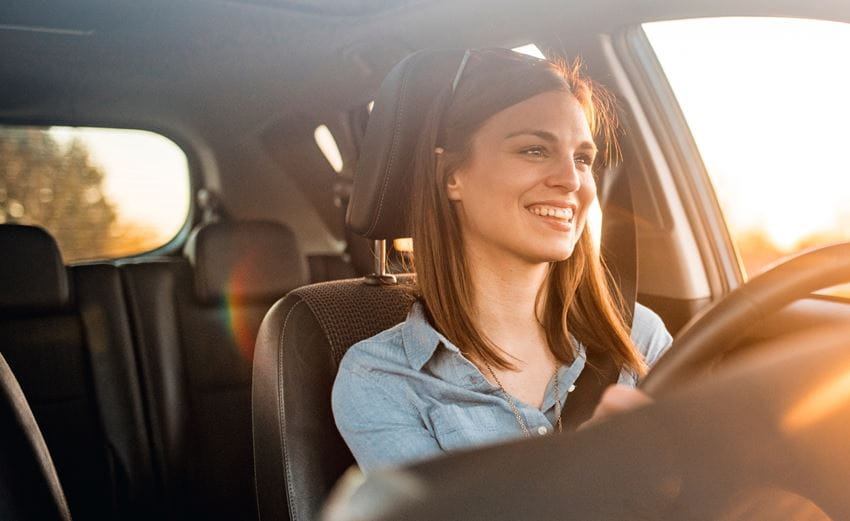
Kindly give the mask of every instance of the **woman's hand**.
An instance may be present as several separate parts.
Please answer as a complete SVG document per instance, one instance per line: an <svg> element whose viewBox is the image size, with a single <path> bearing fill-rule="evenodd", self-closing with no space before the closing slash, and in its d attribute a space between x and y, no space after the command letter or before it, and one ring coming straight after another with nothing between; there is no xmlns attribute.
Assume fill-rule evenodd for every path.
<svg viewBox="0 0 850 521"><path fill-rule="evenodd" d="M616 384L608 387L604 392L591 418L579 426L578 431L613 415L631 410L646 405L651 404L653 400L645 393L633 387L620 384Z"/></svg>

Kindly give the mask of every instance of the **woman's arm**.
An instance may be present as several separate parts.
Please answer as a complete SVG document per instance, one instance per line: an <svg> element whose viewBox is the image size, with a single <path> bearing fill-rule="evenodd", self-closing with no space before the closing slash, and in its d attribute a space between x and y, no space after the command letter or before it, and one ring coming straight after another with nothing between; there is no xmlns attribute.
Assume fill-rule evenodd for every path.
<svg viewBox="0 0 850 521"><path fill-rule="evenodd" d="M332 405L334 417L338 429L362 470L368 472L377 468L402 465L435 456L443 452L436 440L430 433L411 400L407 399L407 392L402 380L397 380L381 372L350 364L343 364L334 384L332 395Z"/></svg>
<svg viewBox="0 0 850 521"><path fill-rule="evenodd" d="M643 355L648 367L651 368L657 361L669 348L672 343L672 337L659 316L652 310L638 303L635 307L631 336L635 345Z"/></svg>
<svg viewBox="0 0 850 521"><path fill-rule="evenodd" d="M672 339L663 322L657 314L644 306L636 304L632 330L632 339L638 349L643 355L648 367L652 367L671 345ZM607 417L653 403L652 399L643 392L635 387L637 381L631 374L625 374L620 377L619 383L608 387L603 394L590 420L583 424L578 428L584 428Z"/></svg>

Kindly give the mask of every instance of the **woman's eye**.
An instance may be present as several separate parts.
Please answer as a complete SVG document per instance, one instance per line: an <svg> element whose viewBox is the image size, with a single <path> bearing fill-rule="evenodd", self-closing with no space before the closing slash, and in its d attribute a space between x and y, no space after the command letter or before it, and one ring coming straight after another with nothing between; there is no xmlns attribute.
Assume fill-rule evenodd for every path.
<svg viewBox="0 0 850 521"><path fill-rule="evenodd" d="M580 155L575 157L576 164L580 164L588 167L592 166L593 162L593 158L588 155Z"/></svg>
<svg viewBox="0 0 850 521"><path fill-rule="evenodd" d="M521 152L522 154L527 156L537 158L548 157L548 152L545 147L539 146L533 146L525 148Z"/></svg>

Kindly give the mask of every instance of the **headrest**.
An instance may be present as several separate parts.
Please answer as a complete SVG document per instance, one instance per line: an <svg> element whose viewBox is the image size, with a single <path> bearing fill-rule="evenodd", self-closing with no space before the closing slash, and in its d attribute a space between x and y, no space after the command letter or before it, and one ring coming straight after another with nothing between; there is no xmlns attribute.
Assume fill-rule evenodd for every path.
<svg viewBox="0 0 850 521"><path fill-rule="evenodd" d="M431 105L442 89L450 85L466 50L419 51L407 57L393 68L383 82L378 92L361 147L347 214L347 224L352 231L370 239L391 239L409 236L408 221L408 209L412 200L412 177L409 170L422 126Z"/></svg>
<svg viewBox="0 0 850 521"><path fill-rule="evenodd" d="M65 307L69 301L69 284L66 269L55 241L43 228L12 224L0 225L0 252L2 252L2 262L0 266L0 310L43 310Z"/></svg>
<svg viewBox="0 0 850 521"><path fill-rule="evenodd" d="M301 256L293 231L283 224L265 221L234 221L230 222L215 222L202 225L194 230L186 246L185 255L194 267L195 293L200 300L207 303L233 298L251 301L265 301L277 299L296 287L307 283L304 273Z"/></svg>

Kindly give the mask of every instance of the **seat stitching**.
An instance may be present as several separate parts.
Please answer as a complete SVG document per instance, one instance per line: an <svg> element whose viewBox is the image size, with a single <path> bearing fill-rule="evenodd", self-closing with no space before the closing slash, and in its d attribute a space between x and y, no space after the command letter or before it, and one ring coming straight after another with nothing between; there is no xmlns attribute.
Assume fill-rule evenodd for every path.
<svg viewBox="0 0 850 521"><path fill-rule="evenodd" d="M399 98L399 107L393 130L393 137L389 160L384 170L382 189L381 189L378 209L373 220L372 224L365 235L370 235L377 226L381 214L387 186L389 181L389 173L395 161L398 147L397 135L404 112L404 98L408 81L410 68L408 68L403 75Z"/></svg>
<svg viewBox="0 0 850 521"><path fill-rule="evenodd" d="M288 453L285 434L286 430L285 411L283 397L283 367L282 363L283 359L282 354L287 324L290 317L297 306L303 303L303 300L298 300L287 313L281 331L280 339L277 352L277 362L278 378L277 382L279 410L279 435L281 451L284 457L284 469L288 492L287 497L287 501L291 517L291 521L297 521L298 517L293 504L293 491L292 487L293 479L289 462L290 458Z"/></svg>

